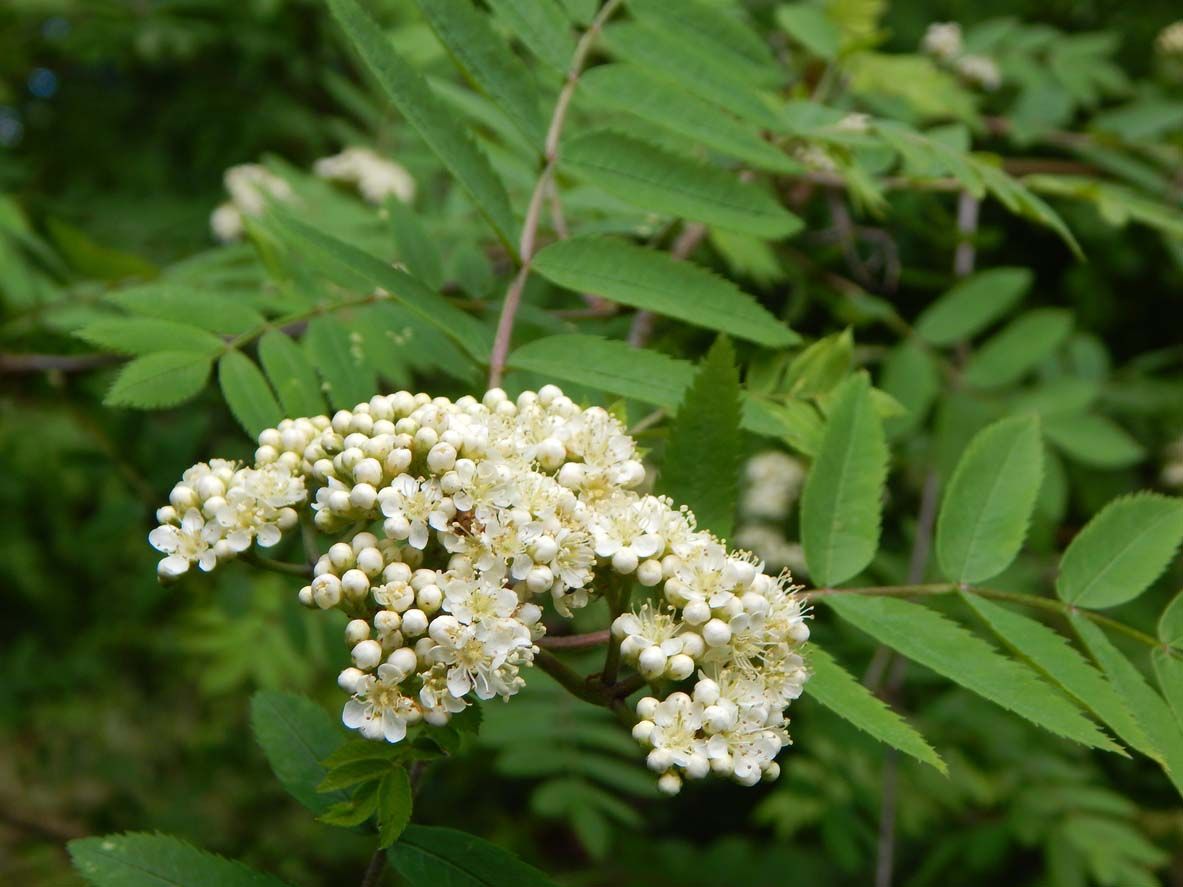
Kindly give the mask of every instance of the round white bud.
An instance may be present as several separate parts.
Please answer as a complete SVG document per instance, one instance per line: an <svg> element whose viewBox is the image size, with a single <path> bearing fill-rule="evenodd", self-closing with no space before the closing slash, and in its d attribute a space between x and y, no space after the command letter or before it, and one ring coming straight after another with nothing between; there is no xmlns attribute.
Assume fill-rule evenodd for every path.
<svg viewBox="0 0 1183 887"><path fill-rule="evenodd" d="M304 586L299 590L298 595L299 603L306 607L311 607L315 606L313 598L311 586Z"/></svg>
<svg viewBox="0 0 1183 887"><path fill-rule="evenodd" d="M638 556L629 548L625 547L618 550L612 557L611 562L614 570L622 574L629 574L638 568Z"/></svg>
<svg viewBox="0 0 1183 887"><path fill-rule="evenodd" d="M447 442L439 442L429 449L426 460L429 469L436 474L441 474L449 470L454 466L457 456L456 448Z"/></svg>
<svg viewBox="0 0 1183 887"><path fill-rule="evenodd" d="M402 616L402 630L404 634L410 637L416 637L423 634L427 629L429 622L428 616L421 609L408 609Z"/></svg>
<svg viewBox="0 0 1183 887"><path fill-rule="evenodd" d="M341 578L341 586L343 594L352 601L360 601L369 593L370 587L369 579L364 572L358 569L349 569Z"/></svg>
<svg viewBox="0 0 1183 887"><path fill-rule="evenodd" d="M665 772L658 780L658 788L664 795L671 796L677 795L680 791L682 786L682 781L678 774L673 772Z"/></svg>
<svg viewBox="0 0 1183 887"><path fill-rule="evenodd" d="M709 621L711 617L711 610L709 605L705 601L697 600L689 602L683 609L682 614L683 620L691 625L702 625Z"/></svg>
<svg viewBox="0 0 1183 887"><path fill-rule="evenodd" d="M806 623L803 621L791 625L788 631L790 638L798 643L804 643L810 638L810 629Z"/></svg>
<svg viewBox="0 0 1183 887"><path fill-rule="evenodd" d="M665 671L668 660L667 656L660 646L652 645L641 651L638 660L638 669L642 675L648 679L655 679L661 677Z"/></svg>
<svg viewBox="0 0 1183 887"><path fill-rule="evenodd" d="M686 679L694 672L695 666L694 660L688 655L682 653L674 655L670 658L666 667L666 675L674 680L680 681Z"/></svg>
<svg viewBox="0 0 1183 887"><path fill-rule="evenodd" d="M381 644L374 640L364 640L354 646L351 653L354 664L359 668L365 671L372 671L382 661L382 649Z"/></svg>
<svg viewBox="0 0 1183 887"><path fill-rule="evenodd" d="M433 584L425 586L418 591L416 595L416 602L419 608L429 615L433 614L439 610L443 600L443 594L439 587Z"/></svg>
<svg viewBox="0 0 1183 887"><path fill-rule="evenodd" d="M692 632L685 632L678 637L682 642L682 652L693 659L697 659L702 656L706 648L705 642L700 634Z"/></svg>
<svg viewBox="0 0 1183 887"><path fill-rule="evenodd" d="M411 675L416 669L418 660L414 650L405 646L397 649L388 656L386 661L405 676Z"/></svg>
<svg viewBox="0 0 1183 887"><path fill-rule="evenodd" d="M650 720L639 720L633 727L631 732L634 739L639 742L647 745L655 728L654 722Z"/></svg>
<svg viewBox="0 0 1183 887"><path fill-rule="evenodd" d="M703 627L702 632L702 636L707 645L713 647L721 646L727 644L731 639L732 632L730 626L726 623L719 619L715 618L708 621Z"/></svg>
<svg viewBox="0 0 1183 887"><path fill-rule="evenodd" d="M353 473L355 481L375 486L380 485L383 479L383 466L376 458L365 458L355 466Z"/></svg>
<svg viewBox="0 0 1183 887"><path fill-rule="evenodd" d="M370 635L371 627L367 621L362 619L353 619L346 626L344 635L346 643L352 646L357 644L364 640L368 639Z"/></svg>
<svg viewBox="0 0 1183 887"><path fill-rule="evenodd" d="M349 501L352 506L362 511L371 511L377 500L377 492L373 486L367 483L358 483L352 489L349 494Z"/></svg>
<svg viewBox="0 0 1183 887"><path fill-rule="evenodd" d="M385 569L385 558L377 547L367 547L358 552L356 559L356 566L371 579L378 577Z"/></svg>
<svg viewBox="0 0 1183 887"><path fill-rule="evenodd" d="M646 763L649 769L659 773L662 773L670 769L673 764L673 755L668 749L662 748L656 748L649 752L646 758Z"/></svg>
<svg viewBox="0 0 1183 887"><path fill-rule="evenodd" d="M328 609L337 606L340 602L342 594L342 586L339 578L333 574L326 573L315 578L312 583L312 593L316 605L322 609Z"/></svg>
<svg viewBox="0 0 1183 887"><path fill-rule="evenodd" d="M352 694L356 692L359 682L365 677L365 673L357 668L350 667L340 671L337 682L340 688L346 692Z"/></svg>
<svg viewBox="0 0 1183 887"><path fill-rule="evenodd" d="M705 706L710 706L717 702L720 696L720 687L714 680L707 678L702 678L697 682L693 691L693 697L695 701Z"/></svg>
<svg viewBox="0 0 1183 887"><path fill-rule="evenodd" d="M532 542L528 548L528 552L532 560L536 563L544 564L552 561L558 552L558 546L556 541L552 536L544 534L538 537Z"/></svg>
<svg viewBox="0 0 1183 887"><path fill-rule="evenodd" d="M373 617L375 627L380 635L386 635L399 630L401 628L402 620L401 615L397 612L390 610L378 610Z"/></svg>
<svg viewBox="0 0 1183 887"><path fill-rule="evenodd" d="M353 565L354 561L354 552L350 545L346 543L340 542L330 546L328 553L328 557L334 568L340 571L347 569Z"/></svg>
<svg viewBox="0 0 1183 887"><path fill-rule="evenodd" d="M637 579L640 584L645 587L653 587L660 583L663 577L663 573L661 563L655 559L647 559L638 565L636 573Z"/></svg>

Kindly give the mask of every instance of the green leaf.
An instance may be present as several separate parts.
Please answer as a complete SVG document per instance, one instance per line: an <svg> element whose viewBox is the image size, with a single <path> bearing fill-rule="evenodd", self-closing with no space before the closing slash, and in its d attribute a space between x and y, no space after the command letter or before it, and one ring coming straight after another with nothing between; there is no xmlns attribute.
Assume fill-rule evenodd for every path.
<svg viewBox="0 0 1183 887"><path fill-rule="evenodd" d="M892 349L884 361L879 384L883 391L895 398L908 411L904 416L885 421L885 429L889 439L902 438L922 425L929 411L941 391L941 378L936 362L928 351L913 339L909 339Z"/></svg>
<svg viewBox="0 0 1183 887"><path fill-rule="evenodd" d="M816 397L831 391L849 372L853 355L853 337L849 328L839 333L833 334L813 343L793 358L787 369L783 388L791 395L798 398Z"/></svg>
<svg viewBox="0 0 1183 887"><path fill-rule="evenodd" d="M390 100L454 176L507 247L512 251L514 224L508 197L502 184L486 158L476 146L465 130L457 126L454 116L435 94L422 77L394 48L390 40L355 0L329 0L330 9L362 60Z"/></svg>
<svg viewBox="0 0 1183 887"><path fill-rule="evenodd" d="M381 742L355 737L344 741L330 754L320 762L325 768L334 769L346 764L379 761L393 762L404 754L400 744Z"/></svg>
<svg viewBox="0 0 1183 887"><path fill-rule="evenodd" d="M1140 595L1170 564L1183 537L1183 501L1151 493L1142 493L1114 500L1100 511L1072 541L1062 557L1056 585L1058 595L1066 602L1086 608L1105 608L1124 603Z"/></svg>
<svg viewBox="0 0 1183 887"><path fill-rule="evenodd" d="M1151 652L1151 660L1161 691L1174 715L1177 723L1183 728L1183 661L1178 658L1179 654L1173 651L1155 647Z"/></svg>
<svg viewBox="0 0 1183 887"><path fill-rule="evenodd" d="M212 360L209 354L185 351L162 351L133 359L122 368L104 399L104 403L111 406L124 406L142 409L157 409L176 405L194 397L203 389L209 376Z"/></svg>
<svg viewBox="0 0 1183 887"><path fill-rule="evenodd" d="M258 344L258 356L287 417L312 417L324 413L326 409L315 368L308 361L299 345L280 330L271 330L262 336Z"/></svg>
<svg viewBox="0 0 1183 887"><path fill-rule="evenodd" d="M1023 657L1048 679L1060 687L1112 729L1118 738L1147 756L1158 759L1160 754L1126 706L1122 696L1106 678L1091 665L1062 635L1046 625L972 593L962 593L963 599L994 632L1002 643Z"/></svg>
<svg viewBox="0 0 1183 887"><path fill-rule="evenodd" d="M324 382L324 388L330 404L336 409L349 409L363 401L367 401L377 392L377 382L374 370L367 362L360 344L360 336L356 337L342 324L332 317L317 317L309 323L303 342L308 359L316 368Z"/></svg>
<svg viewBox="0 0 1183 887"><path fill-rule="evenodd" d="M976 274L959 282L922 312L915 324L916 333L929 344L945 346L969 339L1007 313L1028 291L1033 280L1033 272L1024 268L994 268Z"/></svg>
<svg viewBox="0 0 1183 887"><path fill-rule="evenodd" d="M1071 312L1061 309L1039 309L1021 315L988 341L971 357L965 370L964 378L969 385L979 388L998 388L1014 383L1045 360L1066 340L1072 329L1073 320Z"/></svg>
<svg viewBox="0 0 1183 887"><path fill-rule="evenodd" d="M392 771L395 765L391 757L383 755L355 759L332 767L316 788L317 792L324 793L352 787L361 784L379 780Z"/></svg>
<svg viewBox="0 0 1183 887"><path fill-rule="evenodd" d="M533 269L553 282L570 289L598 294L612 301L676 318L692 324L719 331L771 347L783 347L798 341L799 337L752 298L729 281L689 262L676 260L666 254L608 237L582 237L553 243L538 253L533 260Z"/></svg>
<svg viewBox="0 0 1183 887"><path fill-rule="evenodd" d="M333 802L348 802L348 796L342 791L319 794L317 787L325 777L325 769L321 763L343 742L344 737L324 710L307 698L295 694L272 691L257 691L251 699L250 709L252 730L276 776L287 791L304 806L315 813L323 813Z"/></svg>
<svg viewBox="0 0 1183 887"><path fill-rule="evenodd" d="M629 136L598 129L563 146L563 167L621 200L652 212L695 221L769 239L790 237L804 226L801 220L786 210L763 189L739 180L734 173L678 156Z"/></svg>
<svg viewBox="0 0 1183 887"><path fill-rule="evenodd" d="M554 70L566 75L576 46L571 31L570 24L562 9L557 6L554 0L489 0L489 4L497 16L503 20L533 54Z"/></svg>
<svg viewBox="0 0 1183 887"><path fill-rule="evenodd" d="M110 293L103 298L107 301L133 313L196 326L218 334L236 334L260 326L264 321L264 317L252 308L224 297L193 288L174 284L156 283Z"/></svg>
<svg viewBox="0 0 1183 887"><path fill-rule="evenodd" d="M179 839L169 836L134 833L75 839L67 844L75 869L95 887L211 887L284 887L284 882L265 874L257 872L238 862L198 849Z"/></svg>
<svg viewBox="0 0 1183 887"><path fill-rule="evenodd" d="M163 351L186 351L215 355L225 347L223 340L209 332L191 324L153 318L124 317L98 320L84 327L76 333L78 337L98 347L121 354L134 355L148 354Z"/></svg>
<svg viewBox="0 0 1183 887"><path fill-rule="evenodd" d="M477 361L486 361L491 347L491 336L481 323L409 275L357 247L322 233L300 221L290 214L276 211L269 217L300 256L312 263L331 281L356 292L369 292L378 287L389 294L391 300L439 329Z"/></svg>
<svg viewBox="0 0 1183 887"><path fill-rule="evenodd" d="M776 85L780 78L775 59L763 37L753 29L736 6L714 5L696 0L683 0L675 6L661 0L628 0L629 12L652 30L667 33L693 52L700 59L707 57L729 77L756 85ZM670 61L676 64L677 59L671 57Z"/></svg>
<svg viewBox="0 0 1183 887"><path fill-rule="evenodd" d="M927 607L900 599L849 594L835 594L820 598L846 621L912 660L1057 735L1097 748L1116 749L1113 743L1071 703L1025 666L1000 654L989 644L957 623Z"/></svg>
<svg viewBox="0 0 1183 887"><path fill-rule="evenodd" d="M410 274L421 281L433 290L437 290L443 282L442 260L437 245L427 232L418 213L411 207L396 199L389 199L385 206L398 255Z"/></svg>
<svg viewBox="0 0 1183 887"><path fill-rule="evenodd" d="M1183 647L1183 590L1172 599L1161 615L1157 627L1158 637L1166 644L1173 647Z"/></svg>
<svg viewBox="0 0 1183 887"><path fill-rule="evenodd" d="M839 52L841 41L841 33L821 8L802 2L780 5L776 10L776 22L782 29L813 54L827 61L833 60Z"/></svg>
<svg viewBox="0 0 1183 887"><path fill-rule="evenodd" d="M494 31L485 15L477 11L469 0L417 0L418 5L432 29L467 77L496 103L533 144L540 147L545 135L545 126L539 106L540 102L535 82L527 68Z"/></svg>
<svg viewBox="0 0 1183 887"><path fill-rule="evenodd" d="M878 546L883 492L887 471L888 452L882 426L871 401L869 381L864 373L849 377L837 390L819 450L804 486L801 507L801 539L810 576L820 586L833 586L854 576L870 562Z"/></svg>
<svg viewBox="0 0 1183 887"><path fill-rule="evenodd" d="M698 48L673 26L662 27L656 22L631 21L609 25L603 32L603 43L614 56L652 72L656 76L704 101L709 102L761 127L776 127L779 121L752 83L752 79L768 79L759 68L732 64L717 47ZM684 6L689 6L688 0L681 0L677 10L666 14L671 21L681 16Z"/></svg>
<svg viewBox="0 0 1183 887"><path fill-rule="evenodd" d="M729 538L733 525L738 485L740 450L740 387L734 352L728 340L722 336L711 349L686 393L672 425L660 477L662 491L671 496L676 503L688 505L696 516L698 528L711 531L721 538Z"/></svg>
<svg viewBox="0 0 1183 887"><path fill-rule="evenodd" d="M254 362L238 351L229 351L220 358L218 366L219 381L222 392L231 411L239 423L252 438L257 436L262 430L276 426L284 416L262 372Z"/></svg>
<svg viewBox="0 0 1183 887"><path fill-rule="evenodd" d="M1043 423L1044 435L1065 455L1081 464L1101 468L1121 468L1130 466L1145 458L1145 450L1125 430L1106 417L1084 413L1066 413L1047 416Z"/></svg>
<svg viewBox="0 0 1183 887"><path fill-rule="evenodd" d="M1040 487L1043 449L1038 419L1033 415L1006 418L980 431L965 450L952 476L943 499L936 527L936 551L945 577L960 583L978 583L999 574L1009 566L1022 546Z"/></svg>
<svg viewBox="0 0 1183 887"><path fill-rule="evenodd" d="M410 821L413 804L413 793L408 773L405 768L400 767L385 776L378 787L379 847L386 848L399 839Z"/></svg>
<svg viewBox="0 0 1183 887"><path fill-rule="evenodd" d="M378 781L372 781L361 785L354 793L351 799L334 803L317 816L317 820L326 824L346 828L352 828L362 824L376 813L378 806Z"/></svg>
<svg viewBox="0 0 1183 887"><path fill-rule="evenodd" d="M1085 646L1123 698L1127 706L1162 757L1163 767L1175 788L1183 796L1183 731L1163 699L1146 681L1139 670L1113 645L1098 626L1080 614L1069 614L1069 620Z"/></svg>
<svg viewBox="0 0 1183 887"><path fill-rule="evenodd" d="M945 763L919 732L843 668L822 649L814 645L809 648L808 663L811 674L805 686L805 693L855 726L888 745L934 767L942 773L948 773Z"/></svg>
<svg viewBox="0 0 1183 887"><path fill-rule="evenodd" d="M743 161L758 169L787 173L800 172L801 166L780 150L763 140L755 127L742 123L721 110L641 68L626 64L598 65L585 72L580 79L577 94L603 106L631 114L726 155Z"/></svg>
<svg viewBox="0 0 1183 887"><path fill-rule="evenodd" d="M410 825L388 854L392 866L414 887L554 887L553 883L541 872L504 850L475 836L449 828Z"/></svg>

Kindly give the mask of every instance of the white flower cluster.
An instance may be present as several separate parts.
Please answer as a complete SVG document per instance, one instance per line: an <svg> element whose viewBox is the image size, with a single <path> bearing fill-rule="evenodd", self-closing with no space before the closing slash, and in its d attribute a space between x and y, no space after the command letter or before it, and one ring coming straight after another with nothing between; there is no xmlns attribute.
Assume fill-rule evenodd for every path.
<svg viewBox="0 0 1183 887"><path fill-rule="evenodd" d="M1158 34L1155 44L1157 51L1164 56L1183 56L1183 19L1168 25Z"/></svg>
<svg viewBox="0 0 1183 887"><path fill-rule="evenodd" d="M930 23L922 40L921 48L925 52L952 69L967 81L990 91L997 89L1001 84L1001 73L996 62L988 56L964 52L961 26L957 22Z"/></svg>
<svg viewBox="0 0 1183 887"><path fill-rule="evenodd" d="M258 164L241 164L228 168L224 174L224 184L231 200L218 206L211 215L210 222L212 232L219 241L226 243L240 239L245 231L244 217L256 217L262 215L269 199L290 203L294 198L294 194L288 182Z"/></svg>
<svg viewBox="0 0 1183 887"><path fill-rule="evenodd" d="M166 581L184 575L194 562L204 571L212 570L219 561L232 558L244 551L256 540L261 547L275 546L284 531L295 525L299 516L293 507L307 500L303 477L293 473L291 464L279 461L257 468L241 467L227 460L213 460L190 467L170 493L169 504L157 510L156 517L161 524L149 534L150 545L166 555L158 564L158 575Z"/></svg>
<svg viewBox="0 0 1183 887"><path fill-rule="evenodd" d="M741 522L734 535L734 541L745 549L752 551L764 562L767 568L776 570L788 568L795 572L804 572L804 559L801 546L786 539L783 525L791 507L800 494L804 478L804 469L796 459L779 450L769 450L757 454L749 459L744 468L745 483L741 493Z"/></svg>
<svg viewBox="0 0 1183 887"><path fill-rule="evenodd" d="M1166 487L1177 488L1183 487L1183 436L1171 443L1165 450L1161 474L1161 481Z"/></svg>
<svg viewBox="0 0 1183 887"><path fill-rule="evenodd" d="M731 552L711 534L697 530L693 514L664 498L637 492L646 475L633 442L617 418L599 407L581 408L553 385L510 399L499 389L454 401L401 391L325 417L287 420L261 434L253 470L215 462L187 472L169 516L234 517L233 528L260 526L262 512L229 505L232 477L286 477L316 489L310 503L316 528L342 537L315 564L312 581L299 590L299 601L310 608L339 609L351 617L344 634L353 659L337 681L350 696L342 720L369 738L398 742L416 722L442 726L475 699L510 698L524 685L522 670L534 663L546 603L566 617L610 584L655 589L656 598L619 617L613 625L622 657L652 683L694 681L693 696L676 690L661 701L647 696L638 706L637 738L651 748L648 760L666 791L713 770L748 784L778 773L773 757L788 741L783 712L808 677L798 648L810 635L789 577L770 578L752 555ZM217 561L194 545L171 544L170 553L210 568ZM200 480L217 473L220 484ZM284 514L280 529L296 520Z"/></svg>
<svg viewBox="0 0 1183 887"><path fill-rule="evenodd" d="M412 203L416 189L414 180L406 169L397 163L382 157L368 148L352 146L337 154L317 160L314 165L314 173L321 178L354 185L365 200L373 204L382 204L390 195L404 203Z"/></svg>

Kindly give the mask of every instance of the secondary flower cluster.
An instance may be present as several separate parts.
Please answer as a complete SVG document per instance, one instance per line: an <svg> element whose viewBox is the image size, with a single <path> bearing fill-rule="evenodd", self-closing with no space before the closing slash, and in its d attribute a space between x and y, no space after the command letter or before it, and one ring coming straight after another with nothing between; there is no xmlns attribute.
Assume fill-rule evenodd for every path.
<svg viewBox="0 0 1183 887"><path fill-rule="evenodd" d="M241 164L226 169L223 180L230 199L217 207L210 216L211 230L217 240L225 243L238 240L245 234L245 217L260 217L269 202L292 203L296 201L296 195L288 181L259 164ZM389 196L408 204L415 198L415 181L405 168L367 148L354 146L344 149L341 153L316 160L312 171L320 178L353 186L367 203L380 204Z"/></svg>
<svg viewBox="0 0 1183 887"><path fill-rule="evenodd" d="M997 89L1001 84L1001 73L996 62L988 56L964 52L961 27L955 22L929 24L922 41L922 50L950 68L967 81L990 91Z"/></svg>
<svg viewBox="0 0 1183 887"><path fill-rule="evenodd" d="M337 681L350 696L342 720L369 738L399 742L412 724L444 725L474 699L508 698L519 691L538 651L544 605L567 617L609 587L638 586L649 598L612 625L623 658L666 697L644 697L637 706L636 738L649 748L648 762L666 791L713 771L747 784L778 775L774 757L788 741L784 708L799 695L808 673L798 650L810 635L788 574L771 578L753 555L729 551L715 536L697 529L691 511L637 490L647 477L633 442L617 418L599 407L581 408L553 385L510 399L499 389L455 401L399 391L327 417L288 419L261 434L253 469L215 461L186 472L150 541L166 554L160 575L174 577L195 561L205 570L245 549L253 539L268 545L297 520L289 505L305 501L304 484L316 490L310 504L315 528L342 537L319 559L298 598L306 607L343 610L350 618L344 633L353 661Z"/></svg>

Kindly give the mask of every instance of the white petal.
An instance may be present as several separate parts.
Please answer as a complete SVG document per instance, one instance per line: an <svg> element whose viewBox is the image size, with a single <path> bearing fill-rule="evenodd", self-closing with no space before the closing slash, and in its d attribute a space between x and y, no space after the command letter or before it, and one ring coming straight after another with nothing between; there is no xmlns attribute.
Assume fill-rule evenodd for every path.
<svg viewBox="0 0 1183 887"><path fill-rule="evenodd" d="M343 710L342 719L343 723L348 727L352 729L358 729L366 719L368 706L356 700L351 699L345 705Z"/></svg>

